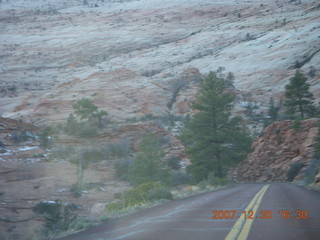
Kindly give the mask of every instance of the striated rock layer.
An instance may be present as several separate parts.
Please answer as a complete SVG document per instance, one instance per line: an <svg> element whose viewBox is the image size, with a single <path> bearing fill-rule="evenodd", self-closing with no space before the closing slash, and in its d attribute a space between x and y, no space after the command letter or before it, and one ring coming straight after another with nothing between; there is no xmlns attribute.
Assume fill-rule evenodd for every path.
<svg viewBox="0 0 320 240"><path fill-rule="evenodd" d="M300 126L293 121L289 120L280 122L276 122L266 128L260 137L255 140L252 146L253 151L246 160L241 163L237 168L232 171L232 176L234 180L241 181L256 181L260 182L271 181L287 181L287 173L293 163L303 163L305 165L296 177L295 180L303 178L303 173L308 167L312 158L315 144L315 137L317 136L320 119L310 119L308 120L301 121Z"/></svg>
<svg viewBox="0 0 320 240"><path fill-rule="evenodd" d="M238 92L237 112L241 112L248 102L259 106L258 112L267 112L270 96L278 102L290 77L294 75L297 67L310 76L311 91L315 94L316 98L320 97L320 67L319 28L320 6L313 0L294 1L284 0L260 0L255 1L233 0L156 0L104 1L88 0L89 5L82 5L83 1L45 0L41 1L27 0L11 0L0 3L0 116L32 122L37 125L48 125L64 121L72 111L72 103L83 97L89 97L100 108L108 111L115 121L152 114L156 116L164 116L168 114L185 115L189 113L188 105L198 87L193 78L225 66L225 73L231 71L236 76L234 84Z"/></svg>

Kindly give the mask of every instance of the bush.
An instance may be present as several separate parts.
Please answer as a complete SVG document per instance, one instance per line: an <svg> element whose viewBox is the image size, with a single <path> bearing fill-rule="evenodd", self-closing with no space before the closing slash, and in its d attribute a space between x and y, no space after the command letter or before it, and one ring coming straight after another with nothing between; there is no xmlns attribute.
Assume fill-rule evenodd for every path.
<svg viewBox="0 0 320 240"><path fill-rule="evenodd" d="M312 159L309 166L304 173L304 181L306 185L313 183L318 172L320 168L320 159Z"/></svg>
<svg viewBox="0 0 320 240"><path fill-rule="evenodd" d="M70 231L78 231L84 229L86 229L92 226L92 224L88 219L82 218L75 218L69 225L67 230Z"/></svg>
<svg viewBox="0 0 320 240"><path fill-rule="evenodd" d="M115 142L109 145L111 153L111 155L119 158L124 157L126 157L130 155L131 151L130 146L131 144L129 140L125 138L120 138L118 142Z"/></svg>
<svg viewBox="0 0 320 240"><path fill-rule="evenodd" d="M291 183L298 174L301 169L305 166L304 163L298 162L293 164L292 164L289 169L287 173L287 180Z"/></svg>
<svg viewBox="0 0 320 240"><path fill-rule="evenodd" d="M49 158L52 159L58 159L65 160L71 158L75 153L76 155L76 150L74 148L70 147L56 147L52 149L49 155Z"/></svg>
<svg viewBox="0 0 320 240"><path fill-rule="evenodd" d="M148 193L148 198L150 201L154 201L162 199L167 199L172 200L173 198L172 194L171 193L168 189L164 187L160 187L160 188L151 189Z"/></svg>
<svg viewBox="0 0 320 240"><path fill-rule="evenodd" d="M119 163L118 161L114 166L116 173L116 175L119 179L127 181L128 180L129 168L130 164L132 161L132 159L130 158L123 158L125 159L121 159Z"/></svg>
<svg viewBox="0 0 320 240"><path fill-rule="evenodd" d="M296 131L299 131L301 127L301 120L300 119L296 119L293 123L291 127L293 129Z"/></svg>
<svg viewBox="0 0 320 240"><path fill-rule="evenodd" d="M105 156L100 150L96 149L92 149L85 151L83 154L83 159L86 161L91 162L95 162L100 161L105 159Z"/></svg>
<svg viewBox="0 0 320 240"><path fill-rule="evenodd" d="M124 206L123 202L111 202L113 203L109 203L106 207L106 209L110 212L114 212L120 210L124 208Z"/></svg>
<svg viewBox="0 0 320 240"><path fill-rule="evenodd" d="M170 179L171 185L174 186L180 185L187 184L190 182L191 178L189 174L182 172L174 170L171 171Z"/></svg>
<svg viewBox="0 0 320 240"><path fill-rule="evenodd" d="M180 158L176 156L173 156L169 158L167 162L168 166L173 169L175 170L179 170L181 166L180 165Z"/></svg>
<svg viewBox="0 0 320 240"><path fill-rule="evenodd" d="M73 184L70 189L70 191L72 194L72 196L76 198L81 197L82 193L81 194L81 189L79 188L79 184Z"/></svg>
<svg viewBox="0 0 320 240"><path fill-rule="evenodd" d="M122 194L116 194L116 198L120 199L120 201L118 202L114 202L107 205L107 210L111 212L114 211L120 210L129 206L133 206L139 204L162 199L171 199L173 198L171 193L168 189L161 185L162 184L151 182L147 182L149 183L144 183L134 188L130 189L126 191Z"/></svg>
<svg viewBox="0 0 320 240"><path fill-rule="evenodd" d="M63 231L67 230L72 222L76 219L76 215L72 212L74 209L74 205L64 205L60 200L56 200L54 201L40 202L36 204L34 208L33 207L33 212L40 215L44 216L45 223L44 221L45 233L47 234L51 233L52 234L56 234L62 231Z"/></svg>
<svg viewBox="0 0 320 240"><path fill-rule="evenodd" d="M98 135L98 129L96 127L86 126L84 128L83 126L79 132L79 136L82 137L87 138L94 137Z"/></svg>
<svg viewBox="0 0 320 240"><path fill-rule="evenodd" d="M213 186L225 186L228 182L228 180L224 178L220 178L215 176L214 172L210 172L208 175L207 180L208 184L212 185Z"/></svg>

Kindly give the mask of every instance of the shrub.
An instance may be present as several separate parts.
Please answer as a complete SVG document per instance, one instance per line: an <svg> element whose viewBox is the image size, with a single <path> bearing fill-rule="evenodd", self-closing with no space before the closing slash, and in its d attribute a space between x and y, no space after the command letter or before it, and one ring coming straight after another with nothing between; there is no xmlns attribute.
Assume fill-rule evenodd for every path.
<svg viewBox="0 0 320 240"><path fill-rule="evenodd" d="M79 132L79 136L82 137L87 138L94 137L98 135L98 129L96 127L86 126L84 128L83 126Z"/></svg>
<svg viewBox="0 0 320 240"><path fill-rule="evenodd" d="M207 180L204 180L200 181L197 185L201 190L202 188L202 190L206 188L208 184Z"/></svg>
<svg viewBox="0 0 320 240"><path fill-rule="evenodd" d="M287 173L287 180L291 183L298 174L301 169L305 166L304 163L298 162L293 164L292 164L289 169Z"/></svg>
<svg viewBox="0 0 320 240"><path fill-rule="evenodd" d="M213 186L225 186L228 182L228 180L224 178L216 177L214 173L215 172L210 172L208 175L207 180L208 184L212 185Z"/></svg>
<svg viewBox="0 0 320 240"><path fill-rule="evenodd" d="M84 229L86 229L92 226L92 224L88 219L82 218L75 218L69 225L67 229L67 230L72 231L78 231Z"/></svg>
<svg viewBox="0 0 320 240"><path fill-rule="evenodd" d="M296 119L293 123L291 127L293 129L296 131L299 131L301 126L301 120L300 119Z"/></svg>
<svg viewBox="0 0 320 240"><path fill-rule="evenodd" d="M100 161L105 159L105 155L99 150L97 149L92 149L85 151L83 154L83 158L84 160L89 162Z"/></svg>
<svg viewBox="0 0 320 240"><path fill-rule="evenodd" d="M76 215L72 212L74 209L74 205L64 205L60 200L56 200L54 201L40 202L36 204L34 208L33 207L33 212L40 215L43 215L45 220L44 225L46 233L56 234L62 231L63 231L67 230L72 222L76 219Z"/></svg>
<svg viewBox="0 0 320 240"><path fill-rule="evenodd" d="M134 188L128 190L124 192L123 199L124 201L126 206L139 204L139 203L143 202L147 202L150 200L149 197L149 192L153 189L164 187L158 183L151 182L147 182L147 183L140 184L140 185Z"/></svg>
<svg viewBox="0 0 320 240"><path fill-rule="evenodd" d="M123 158L125 159L121 159L119 163L118 161L114 166L116 173L116 175L119 179L124 180L128 180L129 168L130 164L132 161L132 159L130 158Z"/></svg>
<svg viewBox="0 0 320 240"><path fill-rule="evenodd" d="M110 151L111 151L111 155L117 157L121 158L122 157L126 157L130 155L131 151L130 146L131 144L129 140L125 138L120 138L118 142L115 142L109 145Z"/></svg>
<svg viewBox="0 0 320 240"><path fill-rule="evenodd" d="M52 149L49 155L49 158L52 159L58 159L65 160L71 158L75 153L76 155L76 150L74 148L70 147L56 147Z"/></svg>
<svg viewBox="0 0 320 240"><path fill-rule="evenodd" d="M318 172L320 168L320 159L313 159L310 163L309 167L308 167L304 173L304 181L306 185L313 183Z"/></svg>
<svg viewBox="0 0 320 240"><path fill-rule="evenodd" d="M123 202L111 202L113 203L109 203L106 207L106 209L110 212L114 212L120 210L124 208L124 206Z"/></svg>
<svg viewBox="0 0 320 240"><path fill-rule="evenodd" d="M187 184L190 182L191 178L189 174L182 172L174 170L171 171L170 179L171 185L174 186L180 185Z"/></svg>
<svg viewBox="0 0 320 240"><path fill-rule="evenodd" d="M180 158L176 156L173 156L169 158L167 162L168 166L173 169L176 170L180 169L181 165L180 167Z"/></svg>
<svg viewBox="0 0 320 240"><path fill-rule="evenodd" d="M54 142L54 138L56 134L56 132L54 128L50 126L46 127L39 133L40 146L43 148L48 148L52 147L52 146Z"/></svg>
<svg viewBox="0 0 320 240"><path fill-rule="evenodd" d="M171 193L168 189L164 187L159 187L161 188L157 188L151 189L148 193L148 198L151 202L152 201L163 199L167 199L172 200L173 198L172 194Z"/></svg>
<svg viewBox="0 0 320 240"><path fill-rule="evenodd" d="M147 182L149 183L144 183L134 188L130 189L126 191L122 194L117 193L115 197L121 200L118 202L114 202L107 205L107 210L111 212L114 211L120 210L129 206L132 206L156 200L165 199L171 199L173 198L171 193L168 189L161 185L162 184L151 182Z"/></svg>
<svg viewBox="0 0 320 240"><path fill-rule="evenodd" d="M73 184L70 189L70 191L72 194L72 196L76 198L81 197L81 190L78 183L77 184Z"/></svg>

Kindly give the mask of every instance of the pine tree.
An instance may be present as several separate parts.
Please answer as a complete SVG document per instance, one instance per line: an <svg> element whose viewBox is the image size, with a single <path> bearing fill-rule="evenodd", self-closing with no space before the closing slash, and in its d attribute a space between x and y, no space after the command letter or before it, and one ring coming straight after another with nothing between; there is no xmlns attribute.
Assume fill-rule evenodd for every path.
<svg viewBox="0 0 320 240"><path fill-rule="evenodd" d="M313 95L310 91L309 93L310 84L307 83L307 77L297 70L295 74L291 79L290 77L290 82L289 84L285 86L285 98L284 106L287 108L286 113L293 116L296 113L300 113L301 118L304 118L306 114L311 113L315 109L313 105L313 101L314 99Z"/></svg>
<svg viewBox="0 0 320 240"><path fill-rule="evenodd" d="M135 158L129 167L129 180L132 186L136 186L143 183L150 182L155 182L159 181L166 184L169 176L169 171L161 165L160 160L164 155L163 151L158 148L158 142L156 136L153 134L147 134L142 140L140 144L140 151Z"/></svg>
<svg viewBox="0 0 320 240"><path fill-rule="evenodd" d="M83 98L79 100L73 105L74 112L81 120L86 119L88 123L89 122L94 122L94 124L101 128L102 126L103 128L103 118L107 118L108 114L107 112L103 110L99 110L97 106L93 104L91 100L86 98Z"/></svg>
<svg viewBox="0 0 320 240"><path fill-rule="evenodd" d="M251 140L247 131L243 124L241 117L232 117L231 112L235 98L235 94L228 90L226 80L220 77L219 78L215 72L211 72L203 81L195 101L190 107L197 111L187 124L181 136L181 140L185 143L186 147L187 153L191 155L191 164L186 170L192 175L194 182L198 182L207 178L209 172L214 172L216 177L225 177L227 168L241 161L250 150L250 144Z"/></svg>
<svg viewBox="0 0 320 240"><path fill-rule="evenodd" d="M278 119L279 111L280 107L276 107L274 102L273 98L271 98L269 103L269 107L268 114L269 115L272 122L276 121Z"/></svg>

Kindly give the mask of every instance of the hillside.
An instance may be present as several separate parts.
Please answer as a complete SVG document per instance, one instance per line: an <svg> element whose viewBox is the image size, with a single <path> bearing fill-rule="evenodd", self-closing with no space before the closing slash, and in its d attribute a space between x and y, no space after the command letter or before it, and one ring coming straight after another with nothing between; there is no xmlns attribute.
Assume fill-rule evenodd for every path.
<svg viewBox="0 0 320 240"><path fill-rule="evenodd" d="M316 136L318 135L319 119L310 119L299 122L295 122L290 120L280 122L276 122L266 128L256 140L252 143L253 152L230 173L235 181L256 182L274 182L297 181L299 180L308 184L312 183L315 179L311 172L318 173L315 172L319 165L318 161L313 156L316 143ZM297 173L292 179L288 180L288 173L296 164Z"/></svg>
<svg viewBox="0 0 320 240"><path fill-rule="evenodd" d="M234 83L238 93L237 112L243 112L245 106L253 102L260 108L256 111L266 113L270 97L280 101L285 86L298 66L306 74L312 72L310 80L311 90L318 99L320 95L319 74L320 49L319 26L320 8L317 2L310 0L297 1L281 0L248 1L232 0L226 1L192 0L88 1L89 5L83 5L83 1L64 1L60 0L32 1L13 0L0 3L0 49L1 53L0 72L0 115L41 125L63 122L72 110L72 103L81 97L89 97L100 107L110 113L114 121L122 121L126 119L151 114L156 116L177 115L185 115L189 113L188 103L192 100L197 87L195 80L202 74L224 67L226 73L230 71L235 75ZM180 83L184 86L177 90Z"/></svg>

